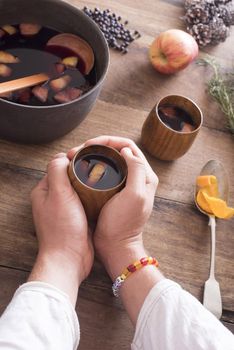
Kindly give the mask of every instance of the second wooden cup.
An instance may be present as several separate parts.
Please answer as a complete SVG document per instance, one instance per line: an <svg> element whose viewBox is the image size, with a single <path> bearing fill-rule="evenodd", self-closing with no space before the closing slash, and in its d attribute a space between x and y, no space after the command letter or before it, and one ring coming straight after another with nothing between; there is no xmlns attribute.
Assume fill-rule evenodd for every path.
<svg viewBox="0 0 234 350"><path fill-rule="evenodd" d="M116 149L102 145L92 145L84 148L77 152L70 163L68 171L69 178L83 205L89 222L96 222L99 214L102 208L109 199L111 198L125 186L126 179L127 175L127 165L124 159ZM88 182L82 181L77 170L77 162L83 159L88 159L89 156L93 157L97 157L101 158L100 165L105 159L111 163L119 173L119 181L116 182L114 186L111 187L111 173L108 172L100 176L105 176L106 180L109 184L104 188L93 188L89 183L89 178ZM87 174L86 175L92 171L93 167L91 164L86 170ZM104 177L103 177L103 184L105 179ZM101 169L97 169L98 172Z"/></svg>
<svg viewBox="0 0 234 350"><path fill-rule="evenodd" d="M192 100L183 96L175 95L170 95L161 99L152 110L143 124L141 136L141 142L144 148L152 155L162 160L174 160L184 155L192 145L202 125L203 117L201 110ZM165 105L170 106L175 106L189 114L194 126L194 130L186 132L177 131L171 128L161 120L158 112L160 107Z"/></svg>

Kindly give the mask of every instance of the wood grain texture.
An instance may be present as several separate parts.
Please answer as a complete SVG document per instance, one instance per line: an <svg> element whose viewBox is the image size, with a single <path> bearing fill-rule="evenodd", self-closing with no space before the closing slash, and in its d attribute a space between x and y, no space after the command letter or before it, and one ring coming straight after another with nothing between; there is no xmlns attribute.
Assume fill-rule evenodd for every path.
<svg viewBox="0 0 234 350"><path fill-rule="evenodd" d="M118 105L122 105L141 110L150 111L152 107L159 99L168 94L179 94L187 96L196 102L202 109L204 116L204 125L214 128L225 130L225 118L220 111L216 103L211 100L205 92L206 88L206 83L211 74L210 70L203 67L198 67L194 61L188 68L174 75L166 77L155 71L149 62L148 55L148 50L149 46L155 37L161 32L168 29L176 28L185 30L185 24L181 18L184 14L183 6L184 1L163 0L151 1L143 1L123 0L117 1L95 0L91 2L73 0L68 2L80 8L90 4L91 9L96 6L103 9L108 7L129 21L129 28L140 30L142 37L134 42L131 47L128 54L123 56L116 52L111 52L111 62L108 76L101 94L100 99ZM234 30L232 27L230 36L225 42L213 47L206 48L200 51L200 57L207 53L215 56L224 67L232 68L233 63L234 49L232 42Z"/></svg>
<svg viewBox="0 0 234 350"><path fill-rule="evenodd" d="M49 78L49 76L44 73L40 73L35 75L29 76L22 78L16 79L2 83L0 83L0 95L3 94L18 90L37 85L37 84L42 83L48 80Z"/></svg>
<svg viewBox="0 0 234 350"><path fill-rule="evenodd" d="M86 215L89 222L96 223L101 210L104 205L117 193L121 191L124 187L126 182L127 172L127 164L123 157L120 156L119 152L112 148L101 145L92 145L81 149L83 150L78 151L70 163L68 170L68 175L73 186L76 192L77 192L85 210ZM95 154L99 156L102 155L108 159L112 159L122 175L120 183L115 186L111 188L107 188L101 192L100 189L96 190L95 187L88 185L88 183L84 184L79 178L78 173L76 173L75 168L76 161L80 159L84 156L89 154L93 155ZM88 171L89 163L86 169L87 173ZM108 170L106 176L108 177ZM105 167L104 172L105 174Z"/></svg>
<svg viewBox="0 0 234 350"><path fill-rule="evenodd" d="M201 300L203 285L208 276L209 268L209 262L210 236L207 218L199 213L194 206L164 199L156 198L154 210L150 220L146 226L144 237L145 244L149 251L159 259L162 270L168 277L178 281L195 296ZM43 174L35 170L19 169L13 166L4 168L0 166L0 173L1 184L4 183L4 192L0 204L0 244L1 248L0 265L23 269L30 270L35 259L37 250L37 244L34 234L29 197L30 191ZM232 221L219 221L217 225L216 273L221 288L223 300L223 308L234 312L233 286L234 280L233 259L234 242ZM19 183L22 191L17 191Z"/></svg>
<svg viewBox="0 0 234 350"><path fill-rule="evenodd" d="M168 95L158 102L148 115L142 127L141 137L140 141L144 149L153 156L161 160L175 160L183 156L189 150L201 128L203 119L201 111L193 101L182 96L174 95ZM188 113L192 120L194 127L188 132L176 131L166 125L160 118L160 108L164 108L166 106L175 106Z"/></svg>
<svg viewBox="0 0 234 350"><path fill-rule="evenodd" d="M148 114L147 112L99 101L91 112L81 125L66 136L54 142L47 145L37 146L21 145L0 141L0 162L12 164L22 167L36 169L46 172L46 166L48 162L54 154L65 151L75 146L84 142L88 139L102 134L117 135L131 138L139 144L142 125ZM168 162L160 161L152 157L145 153L149 162L154 170L158 175L160 182L157 195L161 197L192 204L193 200L193 185L198 174L206 162L211 159L219 159L224 165L230 178L234 172L233 152L232 152L234 140L232 135L213 129L203 127L191 148L185 156L173 162ZM234 205L234 182L230 180L230 204Z"/></svg>
<svg viewBox="0 0 234 350"><path fill-rule="evenodd" d="M152 215L145 229L144 241L149 251L159 259L161 268L167 277L174 279L201 301L204 285L209 273L209 260L210 236L207 218L196 211L193 202L193 187L196 177L205 163L211 159L218 159L223 163L230 178L230 205L234 205L234 182L232 178L234 172L233 151L233 137L227 131L225 118L218 106L206 93L206 83L211 75L211 71L194 63L185 70L172 76L165 77L156 72L150 64L148 57L148 47L158 33L171 28L184 28L184 24L180 17L184 14L182 0L159 0L155 1L137 0L96 0L88 1L68 0L68 2L80 8L86 5L92 8L96 6L102 9L109 8L129 21L129 27L140 31L143 36L131 45L129 53L124 56L112 50L110 69L98 102L82 124L66 136L52 143L40 146L30 145L20 145L0 140L0 264L6 267L0 267L0 313L5 308L18 285L26 280L28 273L17 269L30 271L36 256L37 246L32 219L29 195L32 188L45 173L47 164L54 154L65 151L93 137L103 134L126 136L139 143L142 125L148 114L157 101L164 96L173 93L185 95L197 103L204 115L204 125L190 150L186 155L174 162L164 162L155 159L145 152L148 160L159 177L160 182ZM82 331L80 350L90 350L129 349L133 333L133 329L119 300L112 297L110 281L101 265L97 261L90 276L80 289L77 307ZM223 314L222 319L233 331L234 317L234 296L233 292L234 278L234 220L219 220L217 224L217 244L216 275L220 285L223 301ZM223 43L215 47L202 50L200 56L209 53L215 56L226 69L232 67L234 52L232 28L230 37Z"/></svg>

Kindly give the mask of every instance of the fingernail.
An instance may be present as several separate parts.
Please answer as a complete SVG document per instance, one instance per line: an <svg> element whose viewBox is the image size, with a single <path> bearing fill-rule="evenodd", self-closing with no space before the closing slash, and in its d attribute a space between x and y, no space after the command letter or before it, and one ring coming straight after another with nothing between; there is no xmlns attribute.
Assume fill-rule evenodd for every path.
<svg viewBox="0 0 234 350"><path fill-rule="evenodd" d="M53 158L53 159L62 158L66 157L66 153L61 152L61 153L56 154Z"/></svg>
<svg viewBox="0 0 234 350"><path fill-rule="evenodd" d="M130 148L129 147L125 147L120 151L123 152L128 155L131 155L132 157L133 154Z"/></svg>

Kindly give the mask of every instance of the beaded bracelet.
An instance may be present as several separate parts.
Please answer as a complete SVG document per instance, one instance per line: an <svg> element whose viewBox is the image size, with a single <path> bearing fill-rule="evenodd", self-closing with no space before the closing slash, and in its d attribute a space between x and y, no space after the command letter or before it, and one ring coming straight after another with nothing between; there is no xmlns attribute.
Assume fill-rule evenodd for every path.
<svg viewBox="0 0 234 350"><path fill-rule="evenodd" d="M145 266L149 265L153 265L156 267L158 267L159 263L158 262L155 258L149 257L144 257L131 264L123 271L121 275L117 277L112 286L112 290L115 297L118 297L119 295L119 290L121 286L128 277L133 273Z"/></svg>

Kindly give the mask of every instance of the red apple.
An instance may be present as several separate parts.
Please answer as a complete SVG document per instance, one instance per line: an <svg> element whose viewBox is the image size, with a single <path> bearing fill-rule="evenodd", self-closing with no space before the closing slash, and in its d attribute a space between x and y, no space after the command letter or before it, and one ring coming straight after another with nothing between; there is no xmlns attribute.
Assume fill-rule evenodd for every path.
<svg viewBox="0 0 234 350"><path fill-rule="evenodd" d="M149 50L150 58L151 62L155 69L164 74L172 74L187 67L198 55L199 50L196 42L194 38L189 34L181 30L176 29L173 29L163 32L155 39L151 45Z"/></svg>

